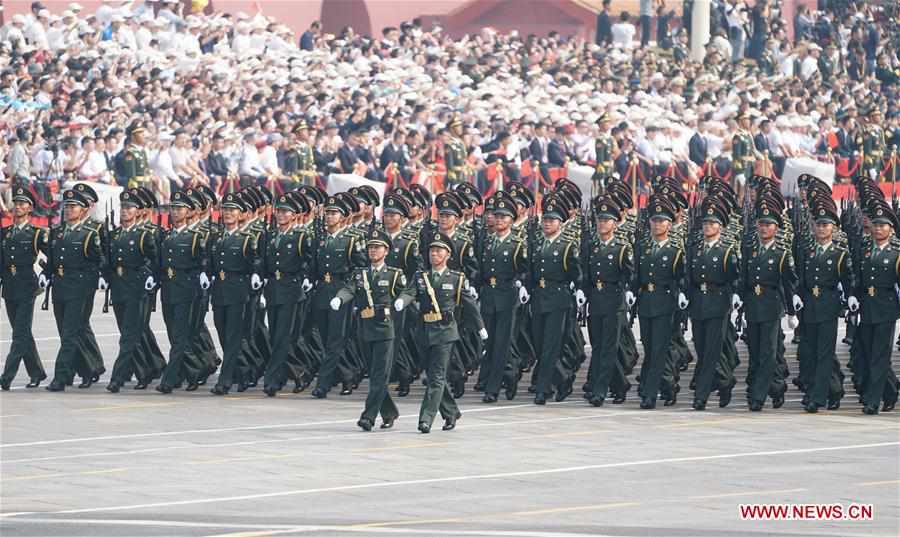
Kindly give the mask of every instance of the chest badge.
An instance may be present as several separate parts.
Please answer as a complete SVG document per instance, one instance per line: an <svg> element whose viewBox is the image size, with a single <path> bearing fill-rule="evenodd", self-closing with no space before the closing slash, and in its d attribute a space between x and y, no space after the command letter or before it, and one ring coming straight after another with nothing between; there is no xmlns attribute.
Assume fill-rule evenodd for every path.
<svg viewBox="0 0 900 537"><path fill-rule="evenodd" d="M756 284L754 288L754 292L757 296L761 296L762 294L762 289L761 285Z"/></svg>
<svg viewBox="0 0 900 537"><path fill-rule="evenodd" d="M11 274L11 275L15 276L17 272L17 270L16 265L12 264L9 266L9 270Z"/></svg>
<svg viewBox="0 0 900 537"><path fill-rule="evenodd" d="M833 261L830 259L828 259L827 262L828 265L832 265Z"/></svg>
<svg viewBox="0 0 900 537"><path fill-rule="evenodd" d="M135 241L134 240L130 240L129 243L129 245L133 246L135 243Z"/></svg>
<svg viewBox="0 0 900 537"><path fill-rule="evenodd" d="M120 277L122 277L124 272L124 268L121 266L117 266L116 269L116 274Z"/></svg>
<svg viewBox="0 0 900 537"><path fill-rule="evenodd" d="M718 260L718 258L717 257L713 257L712 260L713 262L717 262Z"/></svg>
<svg viewBox="0 0 900 537"><path fill-rule="evenodd" d="M610 260L613 260L614 258L614 256L612 254L608 254L607 258Z"/></svg>

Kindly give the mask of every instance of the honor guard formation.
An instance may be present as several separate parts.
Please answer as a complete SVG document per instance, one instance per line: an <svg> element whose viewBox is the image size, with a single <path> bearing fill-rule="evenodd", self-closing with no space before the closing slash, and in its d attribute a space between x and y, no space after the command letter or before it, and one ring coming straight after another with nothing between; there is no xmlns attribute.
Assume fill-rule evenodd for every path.
<svg viewBox="0 0 900 537"><path fill-rule="evenodd" d="M268 397L288 388L324 400L334 391L348 396L368 377L369 388L359 428L392 428L399 414L392 397L407 397L413 381L425 384L417 430L427 434L439 412L445 430L453 429L461 415L456 402L470 384L488 404L516 398L523 386L538 406L569 397L591 344L584 398L593 406L624 403L632 389L633 373L641 409L675 405L684 382L692 393L692 409L703 411L714 395L719 408L729 406L737 384L738 338L747 342L746 401L751 412L783 406L789 379L802 391L807 413L841 406L846 371L865 414L894 410L899 384L891 363L900 308L900 245L897 209L870 178L857 176L852 197L837 204L827 183L804 174L797 198L785 198L776 180L753 175L743 199L723 180L707 175L692 192L672 177L656 177L643 201L621 180L597 176L597 195L589 199L566 177L540 196L515 181L486 199L468 182L435 196L421 186L394 189L383 197L367 185L331 195L306 184L276 197L262 187L250 187L219 197L207 187L174 192L165 208L141 185L119 194L120 211L99 221L88 215L100 199L86 182L64 191L62 223L47 229L31 224L34 195L21 186L14 191L14 223L2 229L2 294L13 335L0 383L7 391L23 361L33 389L47 378L31 328L36 299L52 311L61 342L47 390L60 393L80 379L78 388L87 389L108 373L107 391L155 389L159 392L192 391L215 379L210 392L219 396L259 387ZM117 356L101 356L91 325L96 291L103 292L103 313L112 308L119 331ZM782 319L786 316L797 340L798 371L787 370ZM170 352L164 356L149 323L158 310L164 319ZM839 324L845 322L850 363L840 364L835 352ZM218 353L207 323L211 317L222 353ZM679 378L695 358L693 379Z"/></svg>

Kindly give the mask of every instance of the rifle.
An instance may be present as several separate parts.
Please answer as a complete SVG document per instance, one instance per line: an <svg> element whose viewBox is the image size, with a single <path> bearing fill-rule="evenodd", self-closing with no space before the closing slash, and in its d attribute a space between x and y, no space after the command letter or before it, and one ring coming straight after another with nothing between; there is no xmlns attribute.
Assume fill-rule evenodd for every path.
<svg viewBox="0 0 900 537"><path fill-rule="evenodd" d="M590 239L593 235L588 228L588 219L586 215L587 211L583 205L578 212L578 220L580 232L579 241L580 261L582 264L582 273L586 279L589 273L590 267L587 261L588 253L590 250ZM579 307L576 316L576 320L580 326L587 326L587 317L588 311L586 302L583 306Z"/></svg>
<svg viewBox="0 0 900 537"><path fill-rule="evenodd" d="M637 205L638 210L635 223L634 238L634 252L635 266L634 277L640 284L640 270L641 258L643 254L644 233L645 221L645 210L640 204L640 199L635 196L635 202ZM633 327L634 323L638 316L638 306L639 296L631 308L630 313L629 326Z"/></svg>
<svg viewBox="0 0 900 537"><path fill-rule="evenodd" d="M158 207L154 207L155 215L155 238L158 256L158 266L161 266L162 262L162 238L164 230L161 224L161 215ZM151 293L151 298L150 311L155 313L157 306L157 296L160 286L159 282ZM171 227L171 213L169 224ZM168 209L171 211L171 204Z"/></svg>
<svg viewBox="0 0 900 537"><path fill-rule="evenodd" d="M106 252L106 262L111 265L112 261L112 232L113 218L111 204L112 203L109 198L106 203L106 212L104 220L104 228L106 232L105 248ZM102 313L108 313L110 304L110 287L108 283L104 292L104 303L102 309Z"/></svg>
<svg viewBox="0 0 900 537"><path fill-rule="evenodd" d="M47 259L42 266L45 270L49 268L48 282L45 290L44 297L41 306L41 311L47 311L49 306L53 277L55 270L53 263L53 249L55 241L55 234L63 224L61 215L58 224L55 229L52 225L53 217L52 212L48 221L48 252ZM61 212L62 203L60 202L56 207L56 212Z"/></svg>
<svg viewBox="0 0 900 537"><path fill-rule="evenodd" d="M430 238L434 228L434 224L431 217L432 209L430 204L426 207L422 209L426 212L420 232L419 239L419 245L423 262L423 267L426 271L431 269L429 250Z"/></svg>

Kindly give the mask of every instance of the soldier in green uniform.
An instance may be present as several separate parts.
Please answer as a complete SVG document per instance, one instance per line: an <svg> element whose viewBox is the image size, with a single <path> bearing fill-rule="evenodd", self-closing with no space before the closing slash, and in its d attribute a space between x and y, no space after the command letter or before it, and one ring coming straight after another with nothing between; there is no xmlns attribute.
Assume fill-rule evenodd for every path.
<svg viewBox="0 0 900 537"><path fill-rule="evenodd" d="M60 339L60 348L57 355L53 381L45 388L51 391L63 391L72 381L77 369L84 369L83 356L79 347L80 336L84 335L88 319L85 315L87 301L92 299L97 288L105 289L107 284L100 274L100 267L106 265L98 231L84 223L83 219L89 207L89 200L76 190L67 190L63 197L66 224L53 231L55 235L51 240L52 247L48 256L50 260L44 276L53 282L53 308Z"/></svg>
<svg viewBox="0 0 900 537"><path fill-rule="evenodd" d="M288 379L288 356L292 352L294 328L300 303L305 300L309 284L307 277L312 256L312 244L307 234L294 221L296 214L309 212L310 207L305 197L282 194L277 199L274 207L277 229L270 236L265 251L266 256L264 265L267 281L265 288L266 306L272 351L264 376L264 392L272 398L283 388Z"/></svg>
<svg viewBox="0 0 900 537"><path fill-rule="evenodd" d="M257 253L257 245L253 235L239 229L240 213L249 209L239 193L229 193L223 199L221 205L224 229L222 234L210 248L210 262L208 268L213 274L212 301L215 324L223 351L223 361L218 380L210 392L216 395L226 395L235 381L241 383L249 373L247 364L243 359L241 351L242 337L245 333L244 320L245 309L250 300L251 291L259 291L262 287L262 281L259 275L261 266Z"/></svg>
<svg viewBox="0 0 900 537"><path fill-rule="evenodd" d="M773 407L777 408L782 405L787 387L780 375L776 375L776 358L781 320L787 307L788 314L792 316L804 306L802 300L795 292L797 277L791 252L776 241L776 234L783 221L779 203L767 195L761 195L756 202L756 222L758 241L750 250L749 258L742 264L741 291L747 323L747 342L749 354L748 389L748 406L751 411L761 411L768 395L773 398Z"/></svg>
<svg viewBox="0 0 900 537"><path fill-rule="evenodd" d="M883 402L882 411L892 411L897 401L896 377L891 368L892 345L897 322L900 317L900 299L897 295L896 286L900 284L900 249L892 243L892 237L900 228L900 224L890 205L880 199L873 199L868 205L868 214L871 225L872 242L860 262L860 277L856 294L860 299L861 316L857 340L861 342L865 374L861 375L865 378L862 394L865 414L873 415L879 413L879 403Z"/></svg>
<svg viewBox="0 0 900 537"><path fill-rule="evenodd" d="M515 386L520 376L518 360L515 360L511 351L512 340L516 332L515 320L519 305L527 303L530 297L524 283L529 273L526 242L513 233L511 228L515 214L515 203L509 195L501 192L496 195L493 214L495 232L485 240L481 255L482 266L479 272L481 279L481 314L488 332L492 335L486 346L485 360L483 366L482 385L484 390L483 403L493 403L497 401L500 389L505 382L508 394L515 393Z"/></svg>
<svg viewBox="0 0 900 537"><path fill-rule="evenodd" d="M863 159L861 172L870 177L877 178L883 168L886 146L885 133L881 126L882 118L881 110L876 106L874 106L866 112L867 121L860 135L861 140L857 140Z"/></svg>
<svg viewBox="0 0 900 537"><path fill-rule="evenodd" d="M151 378L159 378L166 366L166 362L150 324L152 312L156 311L157 305L158 284L162 281L158 274L159 265L158 260L154 264L154 279L157 285L149 295L149 306L144 310L143 327L140 345L138 352L143 363L152 364L153 373ZM160 225L159 206L156 196L145 185L131 190L141 203L138 219L138 224L151 235L157 246L157 252L162 236L162 229ZM135 389L145 389L146 385L139 383Z"/></svg>
<svg viewBox="0 0 900 537"><path fill-rule="evenodd" d="M192 363L192 367L197 370L196 382L191 383L189 378L186 391L194 391L206 382L208 375L214 373L221 362L205 320L210 305L209 278L203 270L201 278L206 277L207 285L202 285L200 293L196 295L190 316L191 340L186 359ZM215 242L221 233L221 222L213 222L211 216L213 211L218 203L218 198L211 188L201 184L192 194L196 207L194 221L188 225L189 229L199 233L204 253L204 264L208 262L208 246Z"/></svg>
<svg viewBox="0 0 900 537"><path fill-rule="evenodd" d="M596 164L593 179L596 185L600 179L611 175L614 171L614 163L618 153L618 145L615 139L610 133L610 118L608 113L603 112L596 122L599 129L599 133L595 141Z"/></svg>
<svg viewBox="0 0 900 537"><path fill-rule="evenodd" d="M345 328L349 322L351 310L350 304L345 304L337 311L332 311L329 306L331 301L343 287L355 268L366 265L364 246L359 240L355 232L346 225L345 220L352 212L346 201L332 195L325 201L325 233L316 238L317 242L314 263L314 273L316 277L316 287L311 306L311 313L324 345L323 361L320 368L317 386L311 395L316 398L325 398L337 380L343 381L347 389L352 381L352 372L342 370L340 380L336 378L339 363L347 346L347 336Z"/></svg>
<svg viewBox="0 0 900 537"><path fill-rule="evenodd" d="M557 193L544 198L542 221L543 236L534 246L534 252L529 252L531 273L528 287L533 294L532 311L532 333L538 362L536 375L534 404L545 405L546 400L553 392L554 383L561 388L569 379L558 379L557 366L562 354L568 313L572 306L571 288L577 288L579 306L587 302L583 292L579 287L581 283L581 268L578 260L579 246L563 237L563 224L568 218L568 208Z"/></svg>
<svg viewBox="0 0 900 537"><path fill-rule="evenodd" d="M189 224L189 213L196 209L198 201L190 192L179 191L172 194L170 201L172 221L171 228L160 241L161 252L159 269L162 311L170 345L169 360L156 390L165 394L170 393L177 386L186 380L189 391L194 391L199 385L198 381L209 373L207 364L195 356L188 359L192 341L195 336L196 321L192 321L193 309L198 306L198 296L210 287L210 281L205 271L208 260L203 232ZM207 308L204 302L203 307L204 314Z"/></svg>
<svg viewBox="0 0 900 537"><path fill-rule="evenodd" d="M426 391L419 413L418 430L422 433L428 434L438 409L445 421L443 430L453 430L461 414L446 383L446 370L454 344L459 340L459 326L468 323L474 324L482 339L487 339L487 333L475 302L471 295L467 292L469 284L465 275L461 272L449 269L447 263L452 254L453 241L442 232L434 232L429 238L430 269L417 271L407 293L415 297L422 315L425 346L423 358L427 361L426 372L427 378ZM402 311L407 303L401 296L394 303L395 310Z"/></svg>
<svg viewBox="0 0 900 537"><path fill-rule="evenodd" d="M135 188L139 186L146 186L151 179L147 153L144 147L144 136L145 130L142 122L136 121L130 125L127 131L128 138L126 144L122 161L122 176L127 182L127 188Z"/></svg>
<svg viewBox="0 0 900 537"><path fill-rule="evenodd" d="M82 377L82 382L78 388L89 388L93 383L98 381L100 377L105 371L102 355L90 322L93 311L95 290L90 299L86 302L83 314L87 320L86 328L80 338L79 345L83 359L79 362L84 365L78 371L78 375ZM88 202L88 207L83 216L81 224L95 230L100 237L101 249L106 252L106 247L109 237L103 223L92 216L91 212L99 201L99 197L96 191L86 183L76 183L73 189L83 195Z"/></svg>
<svg viewBox="0 0 900 537"><path fill-rule="evenodd" d="M657 396L661 393L669 406L676 398L674 386L662 379L674 328L674 316L676 308L684 310L689 304L683 289L684 265L684 254L680 244L676 244L668 238L677 211L664 195L655 195L650 198L648 205L651 238L643 247L638 261L633 290L638 298L638 313L640 321L640 335L644 350L644 359L641 367L639 392L642 398L641 409L652 409L656 407Z"/></svg>
<svg viewBox="0 0 900 537"><path fill-rule="evenodd" d="M701 206L703 240L691 246L688 281L690 285L689 295L693 340L698 359L694 385L695 390L693 408L699 411L705 410L708 398L715 387L717 372L722 353L731 311L741 307L741 300L737 293L740 274L740 262L738 250L722 238L722 230L729 226L728 208L714 196L708 196ZM730 403L731 388L723 385L720 389L720 407Z"/></svg>
<svg viewBox="0 0 900 537"><path fill-rule="evenodd" d="M461 118L455 115L451 120L448 126L448 134L447 141L445 145L445 157L447 185L448 190L461 183L469 181L469 170L467 160L467 147L465 142L462 138L463 134L463 128Z"/></svg>
<svg viewBox="0 0 900 537"><path fill-rule="evenodd" d="M752 135L750 131L751 125L751 118L748 112L743 112L737 118L739 129L732 139L732 168L739 187L739 193L742 192L741 184L750 179L754 172L754 164L757 154ZM742 178L738 179L739 174Z"/></svg>
<svg viewBox="0 0 900 537"><path fill-rule="evenodd" d="M390 395L387 385L396 353L394 347L400 335L395 332L396 321L402 314L402 310L395 312L391 309L395 301L410 302L414 298L406 291L407 281L402 270L386 264L385 259L392 246L390 238L384 231L373 229L366 242L370 266L356 269L344 286L331 301L330 306L333 311L339 311L342 304L354 301L359 311L359 327L362 351L368 364L369 388L364 410L357 424L362 430L371 431L379 413L382 418L381 428L390 428L399 416L399 412Z"/></svg>
<svg viewBox="0 0 900 537"><path fill-rule="evenodd" d="M0 389L8 390L23 360L30 380L26 387L31 388L37 387L47 376L42 365L32 333L32 327L35 299L39 292L47 287L47 277L43 275L39 278L32 269L40 254L47 255L49 233L46 229L34 225L29 221L35 202L32 193L22 186L17 186L12 193L14 208L12 225L0 229L2 257L0 257L0 283L7 314L12 331L11 342L2 375L0 375Z"/></svg>
<svg viewBox="0 0 900 537"><path fill-rule="evenodd" d="M143 362L137 351L143 330L143 320L149 307L148 294L156 285L153 269L157 261L157 252L155 240L146 229L137 222L137 215L141 203L132 192L126 190L119 195L121 209L120 216L121 226L111 231L108 264L104 269L105 277L109 282L111 300L120 334L118 355L115 361L107 390L116 394L122 385L134 375L137 379L136 389L146 388L156 373L152 364Z"/></svg>
<svg viewBox="0 0 900 537"><path fill-rule="evenodd" d="M799 262L799 295L804 305L800 318L803 336L799 342L798 355L801 361L809 364L811 385L807 386L805 410L813 414L830 402L839 401L841 395L833 396L831 386L831 378L837 359L835 353L837 338L838 319L844 306L840 289L845 289L849 295L845 303L853 313L859 310L859 301L853 294L856 288L855 273L848 250L833 241L834 232L840 221L829 190L827 197L822 197L812 209L815 220L815 250L800 253L804 256ZM836 391L843 392L841 386Z"/></svg>
<svg viewBox="0 0 900 537"><path fill-rule="evenodd" d="M614 233L622 216L622 210L616 201L608 196L594 198L593 207L597 223L597 236L588 238L584 243L585 247L581 253L585 274L581 288L588 298L588 332L592 349L589 373L589 404L602 407L614 375L618 377L624 376L618 358L620 337L626 318L626 303L634 304L634 294L630 289L634 268L633 247Z"/></svg>

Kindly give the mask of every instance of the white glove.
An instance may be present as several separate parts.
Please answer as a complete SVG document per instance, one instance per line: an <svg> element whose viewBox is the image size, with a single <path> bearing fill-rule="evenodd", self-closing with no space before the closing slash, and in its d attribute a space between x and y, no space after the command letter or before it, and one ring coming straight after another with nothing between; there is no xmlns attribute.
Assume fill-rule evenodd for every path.
<svg viewBox="0 0 900 537"><path fill-rule="evenodd" d="M479 330L479 335L483 341L488 339L488 333L485 327Z"/></svg>
<svg viewBox="0 0 900 537"><path fill-rule="evenodd" d="M310 291L313 287L308 278L304 278L303 283L302 281L301 287L304 292L306 292Z"/></svg>
<svg viewBox="0 0 900 537"><path fill-rule="evenodd" d="M38 280L40 289L45 289L48 287L49 283L49 279L44 274L40 274Z"/></svg>
<svg viewBox="0 0 900 537"><path fill-rule="evenodd" d="M792 300L794 309L799 312L803 309L804 305L802 300L799 296L799 295L794 294Z"/></svg>
<svg viewBox="0 0 900 537"><path fill-rule="evenodd" d="M734 310L740 309L742 307L743 303L739 295L735 293L732 297L732 306Z"/></svg>
<svg viewBox="0 0 900 537"><path fill-rule="evenodd" d="M530 300L530 296L526 288L522 287L519 290L519 299L520 303L524 305L525 304Z"/></svg>
<svg viewBox="0 0 900 537"><path fill-rule="evenodd" d="M260 297L260 301L259 303L262 308L265 308L267 303L264 295L261 295Z"/></svg>
<svg viewBox="0 0 900 537"><path fill-rule="evenodd" d="M201 289L205 290L209 289L210 285L210 280L208 276L204 273L201 272L199 276L199 280Z"/></svg>
<svg viewBox="0 0 900 537"><path fill-rule="evenodd" d="M146 291L152 291L156 284L155 280L154 280L153 276L148 276L145 282L145 283L144 287Z"/></svg>
<svg viewBox="0 0 900 537"><path fill-rule="evenodd" d="M258 274L253 274L251 277L251 287L254 291L258 290L262 287L263 283Z"/></svg>
<svg viewBox="0 0 900 537"><path fill-rule="evenodd" d="M747 326L746 321L741 321L739 325L736 328L736 335L739 337L743 336Z"/></svg>
<svg viewBox="0 0 900 537"><path fill-rule="evenodd" d="M477 292L474 287L471 286L468 288L469 294L474 300L478 300L479 296Z"/></svg>
<svg viewBox="0 0 900 537"><path fill-rule="evenodd" d="M626 305L629 307L633 307L636 302L636 298L633 292L631 291L626 291L625 296Z"/></svg>
<svg viewBox="0 0 900 537"><path fill-rule="evenodd" d="M101 276L98 280L98 288L99 290L103 290L107 289L108 285L105 279Z"/></svg>
<svg viewBox="0 0 900 537"><path fill-rule="evenodd" d="M334 297L330 302L330 306L333 311L339 311L340 307L341 307L342 301L339 297Z"/></svg>
<svg viewBox="0 0 900 537"><path fill-rule="evenodd" d="M851 312L855 312L859 310L859 304L858 299L854 296L850 296L847 301L848 306Z"/></svg>
<svg viewBox="0 0 900 537"><path fill-rule="evenodd" d="M519 280L515 280L514 284L516 288L522 288L522 282Z"/></svg>
<svg viewBox="0 0 900 537"><path fill-rule="evenodd" d="M679 309L683 310L687 308L689 304L689 302L687 298L684 294L683 292L679 292L678 299L678 305Z"/></svg>
<svg viewBox="0 0 900 537"><path fill-rule="evenodd" d="M797 318L797 317L792 315L788 317L788 324L791 329L795 329L799 326L799 322Z"/></svg>
<svg viewBox="0 0 900 537"><path fill-rule="evenodd" d="M739 315L736 309L735 309L731 312L730 316L730 320L731 324L736 328L734 329L738 329L738 321Z"/></svg>
<svg viewBox="0 0 900 537"><path fill-rule="evenodd" d="M859 324L860 316L858 315L854 315L850 317L850 321L853 326L858 326Z"/></svg>
<svg viewBox="0 0 900 537"><path fill-rule="evenodd" d="M398 312L402 311L405 306L405 305L402 299L398 298L394 303L394 309Z"/></svg>
<svg viewBox="0 0 900 537"><path fill-rule="evenodd" d="M837 285L837 289L839 290L841 299L842 301L845 300L845 295L842 283L839 282Z"/></svg>
<svg viewBox="0 0 900 537"><path fill-rule="evenodd" d="M574 291L575 287L575 286L574 282L570 282L570 287L569 285L570 291Z"/></svg>
<svg viewBox="0 0 900 537"><path fill-rule="evenodd" d="M579 307L583 306L587 301L586 297L583 291L583 290L580 289L575 292L576 303Z"/></svg>

